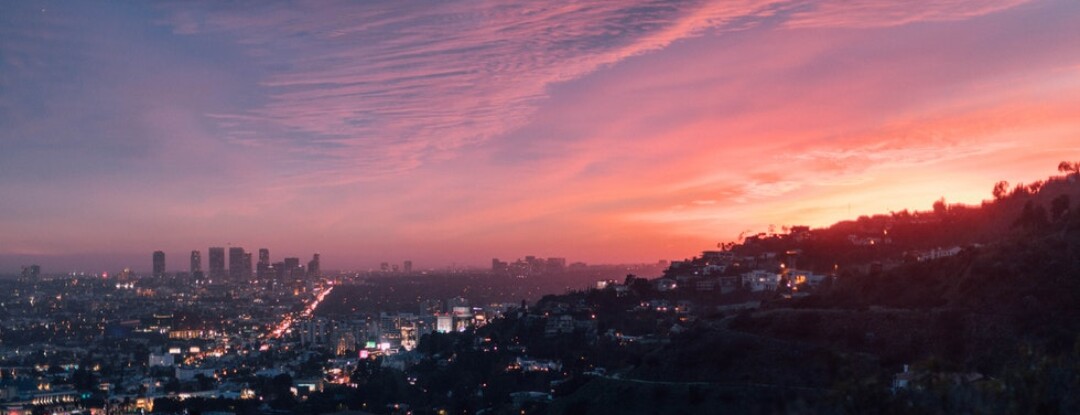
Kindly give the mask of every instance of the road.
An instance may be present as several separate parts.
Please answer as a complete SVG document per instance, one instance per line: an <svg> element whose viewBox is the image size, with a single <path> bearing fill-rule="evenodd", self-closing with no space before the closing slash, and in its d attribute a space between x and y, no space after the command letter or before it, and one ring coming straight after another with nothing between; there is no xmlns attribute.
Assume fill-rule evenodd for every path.
<svg viewBox="0 0 1080 415"><path fill-rule="evenodd" d="M330 285L317 293L313 301L306 306L295 318L291 313L285 315L282 320L269 334L267 337L273 339L280 338L291 326L296 320L310 318L321 302L333 290L334 286Z"/></svg>

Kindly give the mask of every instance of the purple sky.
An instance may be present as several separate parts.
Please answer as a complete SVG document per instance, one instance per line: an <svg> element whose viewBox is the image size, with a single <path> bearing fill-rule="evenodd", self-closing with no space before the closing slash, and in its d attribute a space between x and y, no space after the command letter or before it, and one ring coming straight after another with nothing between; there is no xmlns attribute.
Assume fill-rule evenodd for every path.
<svg viewBox="0 0 1080 415"><path fill-rule="evenodd" d="M120 2L116 3L16 1L3 5L0 21L0 273L16 272L21 264L41 263L47 272L149 270L152 250L166 250L169 270L183 270L189 250L228 245L271 249L273 259L322 252L326 268L362 268L410 259L422 268L540 255L595 262L643 262L687 257L746 231L798 224L821 226L855 215L926 208L938 197L971 204L987 197L995 181L1031 182L1052 174L1058 161L1080 157L1080 3L1067 0L1037 1L620 1L560 4L540 2Z"/></svg>

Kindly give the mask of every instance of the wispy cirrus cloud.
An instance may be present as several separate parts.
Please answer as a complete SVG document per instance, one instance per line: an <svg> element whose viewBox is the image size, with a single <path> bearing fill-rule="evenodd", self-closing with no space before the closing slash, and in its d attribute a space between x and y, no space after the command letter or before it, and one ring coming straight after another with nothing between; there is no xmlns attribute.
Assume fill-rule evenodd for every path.
<svg viewBox="0 0 1080 415"><path fill-rule="evenodd" d="M449 157L458 149L511 130L525 123L551 84L574 79L631 56L662 48L674 41L763 11L754 1L717 4L694 2L608 2L565 4L465 2L413 3L340 3L331 8L322 3L297 3L251 14L247 8L208 4L209 13L191 13L184 3L169 20L178 33L223 35L247 47L253 59L268 70L260 83L268 91L265 103L240 113L210 114L232 132L234 139L273 142L297 149L336 170L343 168L358 175L339 175L340 183L414 168L424 161Z"/></svg>
<svg viewBox="0 0 1080 415"><path fill-rule="evenodd" d="M265 90L264 102L238 112L211 114L228 132L230 139L251 145L283 145L295 157L289 161L319 165L298 169L290 182L302 186L351 183L411 170L429 161L452 157L461 149L511 131L527 123L554 84L576 79L628 58L668 47L672 42L713 30L741 30L775 18L794 26L890 26L921 20L961 19L1002 9L1023 1L1000 1L965 7L955 2L937 2L917 7L905 7L889 1L827 2L746 0L729 2L697 1L606 1L577 3L493 2L290 3L261 8L255 12L240 4L204 3L194 11L188 2L166 7L172 13L168 21L178 34L218 36L240 44L265 71L259 82Z"/></svg>
<svg viewBox="0 0 1080 415"><path fill-rule="evenodd" d="M987 14L1011 8L1032 1L1030 0L987 0L979 1L957 0L942 0L921 2L917 5L904 2L873 0L851 0L843 1L804 2L785 24L791 27L807 28L820 27L849 27L860 28L890 26L896 26L916 22L932 22L960 20Z"/></svg>

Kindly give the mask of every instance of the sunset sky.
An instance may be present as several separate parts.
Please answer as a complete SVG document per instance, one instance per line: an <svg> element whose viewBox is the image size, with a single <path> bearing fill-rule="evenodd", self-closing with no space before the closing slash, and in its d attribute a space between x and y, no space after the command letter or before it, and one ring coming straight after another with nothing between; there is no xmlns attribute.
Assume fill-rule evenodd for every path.
<svg viewBox="0 0 1080 415"><path fill-rule="evenodd" d="M1061 160L1080 160L1080 3L1074 0L896 1L631 1L560 2L510 1L266 2L4 2L0 16L0 273L15 273L22 264L41 263L45 272L149 270L152 250L165 250L169 271L185 270L190 250L229 245L270 249L273 259L321 252L325 269L363 268L410 259L420 268L489 264L492 257L553 256L592 263L643 262L690 257L746 230L763 231L771 224L822 226L859 215L928 207L940 197L963 204L987 199L995 181L1030 182L1052 175Z"/></svg>

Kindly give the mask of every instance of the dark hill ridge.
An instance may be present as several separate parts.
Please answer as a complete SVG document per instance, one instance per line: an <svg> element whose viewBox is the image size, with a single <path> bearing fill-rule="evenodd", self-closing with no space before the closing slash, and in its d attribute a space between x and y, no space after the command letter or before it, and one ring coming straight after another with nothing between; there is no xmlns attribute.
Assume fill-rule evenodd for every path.
<svg viewBox="0 0 1080 415"><path fill-rule="evenodd" d="M734 245L731 249L737 254L755 256L770 252L781 253L798 250L798 267L824 273L863 268L873 262L895 263L910 260L912 255L932 249L997 244L1028 230L1050 231L1068 222L1065 218L1075 213L1080 202L1080 182L1077 175L1053 177L1030 185L1020 185L978 205L947 204L944 199L936 203L933 210L912 212L906 210L885 215L863 216L855 220L843 221L825 228L810 230L796 238L795 233L776 235L759 234L748 237L743 243ZM876 244L852 245L855 239L876 239Z"/></svg>
<svg viewBox="0 0 1080 415"><path fill-rule="evenodd" d="M689 325L687 330L642 355L617 379L609 376L592 381L550 405L553 413L694 413L724 411L774 413L1080 413L1080 207L1080 186L1074 174L998 193L996 199L976 206L938 204L934 212L905 212L862 218L813 231L810 238L759 237L732 249L743 256L798 249L800 265L820 270L838 266L841 271L832 284L804 298L766 300L759 310L706 316ZM913 259L912 251L957 246L958 254L919 262ZM852 246L850 235L886 235L890 243L873 246ZM575 301L570 295L546 299L551 303ZM877 260L891 265L883 267L859 267ZM894 389L894 381L902 378L909 383Z"/></svg>
<svg viewBox="0 0 1080 415"><path fill-rule="evenodd" d="M583 414L752 413L896 414L921 413L1080 413L1080 211L1071 201L1080 201L1080 188L1075 175L1026 186L996 186L995 199L975 206L935 204L934 210L865 217L821 229L797 228L782 235L757 235L686 261L672 262L660 279L604 277L601 288L545 296L474 329L422 335L413 358L420 359L402 371L368 364L353 379L368 379L358 390L369 402L407 402L415 413L523 413ZM413 297L392 298L373 280L368 286L334 290L345 301L325 313L356 313L357 301L409 304ZM441 297L465 288L449 279Z"/></svg>

